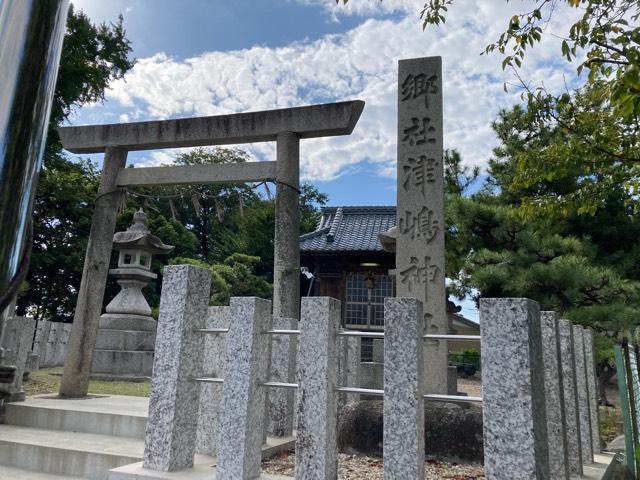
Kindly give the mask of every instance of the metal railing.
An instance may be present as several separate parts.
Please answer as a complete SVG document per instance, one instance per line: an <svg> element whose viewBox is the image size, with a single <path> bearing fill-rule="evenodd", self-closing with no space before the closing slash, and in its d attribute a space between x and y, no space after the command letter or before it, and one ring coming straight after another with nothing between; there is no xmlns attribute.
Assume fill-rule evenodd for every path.
<svg viewBox="0 0 640 480"><path fill-rule="evenodd" d="M482 397L436 394L425 394L423 397L425 401L434 402L465 403L482 403ZM480 335L431 334L430 334L426 334L421 338L433 340L452 340L469 341L478 342L482 340ZM338 386L335 391L342 393L348 393L384 397L384 389L373 389L345 386ZM338 337L384 338L384 332L376 332L352 330L342 330L337 333ZM263 331L262 334L277 335L300 335L300 329L273 329ZM298 383L289 383L268 381L260 384L265 387L295 389L299 388ZM197 329L196 332L204 334L225 334L229 332L229 328L206 328L204 329ZM192 381L204 383L213 383L222 384L225 379L217 377L194 377Z"/></svg>

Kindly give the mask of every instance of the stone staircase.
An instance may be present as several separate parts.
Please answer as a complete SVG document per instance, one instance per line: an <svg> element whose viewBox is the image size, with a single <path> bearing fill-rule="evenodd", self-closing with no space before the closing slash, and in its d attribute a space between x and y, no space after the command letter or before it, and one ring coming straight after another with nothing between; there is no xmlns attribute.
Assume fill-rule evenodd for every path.
<svg viewBox="0 0 640 480"><path fill-rule="evenodd" d="M111 395L94 395L84 399L61 400L56 395L42 395L28 398L23 402L6 404L5 424L0 424L0 480L117 480L135 478L176 478L174 473L168 474L141 469L149 402L149 398ZM204 455L196 455L194 469L186 473L187 477L196 480L213 478L215 459ZM280 451L291 449L295 445L292 437L277 439L269 437L263 448L263 457L268 457ZM276 479L280 477L264 476L260 478Z"/></svg>
<svg viewBox="0 0 640 480"><path fill-rule="evenodd" d="M91 479L100 480L107 479L109 469L142 461L148 404L148 398L116 396L95 397L78 400L61 400L52 395L28 398L25 402L7 404L6 425L0 425L0 479L33 480Z"/></svg>

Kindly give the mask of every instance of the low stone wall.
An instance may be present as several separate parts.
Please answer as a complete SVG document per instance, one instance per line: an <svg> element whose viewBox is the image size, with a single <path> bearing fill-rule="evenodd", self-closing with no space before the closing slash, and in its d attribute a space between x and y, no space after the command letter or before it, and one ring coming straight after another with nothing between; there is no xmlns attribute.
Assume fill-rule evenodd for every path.
<svg viewBox="0 0 640 480"><path fill-rule="evenodd" d="M66 323L45 321L38 322L34 341L32 354L38 355L38 368L46 368L63 366L68 342L72 324Z"/></svg>

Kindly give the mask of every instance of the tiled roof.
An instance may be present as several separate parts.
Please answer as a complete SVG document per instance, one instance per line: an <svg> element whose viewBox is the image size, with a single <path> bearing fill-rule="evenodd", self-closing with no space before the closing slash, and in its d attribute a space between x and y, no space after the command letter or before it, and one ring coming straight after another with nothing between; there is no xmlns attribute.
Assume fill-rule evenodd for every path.
<svg viewBox="0 0 640 480"><path fill-rule="evenodd" d="M378 239L378 234L386 231L395 226L396 222L396 206L367 207L346 206L344 207L322 207L322 215L316 230L300 237L300 248L302 253L317 252L321 253L340 252L382 252L383 248Z"/></svg>

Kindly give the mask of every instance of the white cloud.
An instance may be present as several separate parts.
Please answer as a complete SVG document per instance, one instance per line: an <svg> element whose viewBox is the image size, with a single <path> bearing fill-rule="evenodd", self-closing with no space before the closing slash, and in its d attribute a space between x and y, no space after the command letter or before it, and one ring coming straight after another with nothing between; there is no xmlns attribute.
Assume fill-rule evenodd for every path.
<svg viewBox="0 0 640 480"><path fill-rule="evenodd" d="M445 148L459 148L467 164L485 165L496 142L490 124L499 109L520 101L517 92L503 93L503 82L512 78L501 71L499 55L479 56L484 47L498 36L512 12L524 10L526 6L499 1L459 2L450 10L446 25L423 32L417 17L422 2L415 3L415 8L406 8L407 2L384 0L382 9L408 11L403 17L368 19L344 34L326 36L317 40L297 42L280 48L257 46L245 50L207 53L184 60L176 60L162 53L141 60L123 82L116 82L107 97L110 105L116 103L125 108L132 118L139 120L161 118L210 115L354 99L366 100L366 106L360 122L351 136L302 141L301 153L303 177L310 180L329 180L365 161L381 176L391 176L395 173L396 132L397 61L402 58L441 55L444 63ZM525 77L554 89L564 85L564 75L572 76L575 66L559 61L559 40L546 34L544 42L529 52L524 72ZM560 33L565 32L572 16L580 12L558 12L546 32ZM272 144L257 144L249 148L260 159L274 158L274 149ZM377 2L352 0L349 5L363 14ZM294 0L308 3L321 0Z"/></svg>
<svg viewBox="0 0 640 480"><path fill-rule="evenodd" d="M421 0L351 0L345 5L343 0L338 3L334 0L292 0L297 3L305 5L319 5L325 8L331 15L333 19L337 21L340 16L350 16L354 15L363 16L367 16L384 15L394 13L414 13L417 17L425 2Z"/></svg>

